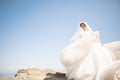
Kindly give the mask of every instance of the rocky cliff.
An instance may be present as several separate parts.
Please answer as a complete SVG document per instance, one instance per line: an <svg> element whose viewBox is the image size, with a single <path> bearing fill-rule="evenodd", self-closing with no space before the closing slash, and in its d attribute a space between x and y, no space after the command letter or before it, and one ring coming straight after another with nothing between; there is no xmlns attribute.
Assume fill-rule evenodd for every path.
<svg viewBox="0 0 120 80"><path fill-rule="evenodd" d="M28 68L24 69L21 69L17 72L13 78L6 78L0 79L1 80L67 80L66 76L65 78L66 71L57 71L49 69L34 68ZM119 69L116 73L116 75L118 79L115 80L120 80L120 71ZM105 80L107 79L102 79Z"/></svg>
<svg viewBox="0 0 120 80"><path fill-rule="evenodd" d="M33 68L29 68L25 69L21 69L16 73L14 78L6 78L0 79L1 80L67 80L67 78L65 76L65 71L57 71L49 69L34 68Z"/></svg>

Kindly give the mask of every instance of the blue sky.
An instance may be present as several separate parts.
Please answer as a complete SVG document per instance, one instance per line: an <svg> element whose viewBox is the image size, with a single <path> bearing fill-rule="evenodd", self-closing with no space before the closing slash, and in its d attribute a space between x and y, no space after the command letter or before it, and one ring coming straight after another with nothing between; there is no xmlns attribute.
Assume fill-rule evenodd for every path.
<svg viewBox="0 0 120 80"><path fill-rule="evenodd" d="M118 0L1 0L0 5L0 73L10 72L14 72L20 68L27 67L44 67L60 69L64 68L60 62L59 59L60 53L63 48L69 44L69 41L72 36L77 29L77 27L78 23L85 20L94 31L100 31L101 37L101 41L104 43L120 40L120 9L120 1Z"/></svg>

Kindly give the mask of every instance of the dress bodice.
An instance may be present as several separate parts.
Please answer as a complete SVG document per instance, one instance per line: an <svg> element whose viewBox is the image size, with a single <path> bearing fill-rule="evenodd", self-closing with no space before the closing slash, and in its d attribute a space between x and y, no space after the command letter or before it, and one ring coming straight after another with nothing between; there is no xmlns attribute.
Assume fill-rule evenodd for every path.
<svg viewBox="0 0 120 80"><path fill-rule="evenodd" d="M80 38L86 37L87 36L91 36L92 34L92 32L88 31L82 31L84 32L80 32Z"/></svg>

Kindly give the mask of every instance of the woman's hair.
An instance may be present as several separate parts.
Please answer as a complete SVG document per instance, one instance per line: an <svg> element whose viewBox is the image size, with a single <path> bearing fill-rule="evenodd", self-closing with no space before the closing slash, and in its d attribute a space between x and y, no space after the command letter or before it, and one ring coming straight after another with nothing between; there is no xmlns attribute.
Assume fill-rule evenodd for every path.
<svg viewBox="0 0 120 80"><path fill-rule="evenodd" d="M84 23L80 23L80 27L86 27L86 24Z"/></svg>

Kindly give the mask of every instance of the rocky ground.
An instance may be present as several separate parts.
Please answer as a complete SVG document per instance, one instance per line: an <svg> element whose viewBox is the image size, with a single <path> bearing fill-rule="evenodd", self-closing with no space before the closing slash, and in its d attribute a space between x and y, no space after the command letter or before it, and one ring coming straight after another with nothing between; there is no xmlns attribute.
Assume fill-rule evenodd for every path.
<svg viewBox="0 0 120 80"><path fill-rule="evenodd" d="M26 69L21 69L16 73L15 77L11 78L1 78L0 80L67 80L67 78L65 76L66 72L64 71L57 71L49 69L34 68L28 68ZM120 75L120 74L116 76L119 78L118 80L120 80ZM119 73L120 73L120 71L116 72Z"/></svg>
<svg viewBox="0 0 120 80"><path fill-rule="evenodd" d="M65 76L65 71L57 71L49 69L34 68L33 68L29 68L25 69L21 69L16 73L15 77L11 78L1 78L0 80L67 80L67 78Z"/></svg>

